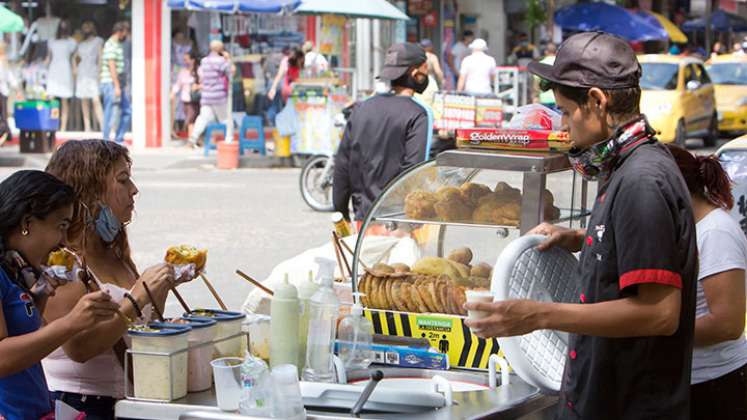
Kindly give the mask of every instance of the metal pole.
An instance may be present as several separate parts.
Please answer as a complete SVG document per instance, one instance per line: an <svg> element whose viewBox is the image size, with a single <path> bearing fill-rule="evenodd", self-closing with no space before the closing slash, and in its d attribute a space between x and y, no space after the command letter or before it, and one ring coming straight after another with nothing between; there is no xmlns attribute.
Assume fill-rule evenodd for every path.
<svg viewBox="0 0 747 420"><path fill-rule="evenodd" d="M710 56L711 46L711 42L712 34L711 30L712 8L712 0L706 0L705 19L706 26L705 29L705 46L706 56Z"/></svg>

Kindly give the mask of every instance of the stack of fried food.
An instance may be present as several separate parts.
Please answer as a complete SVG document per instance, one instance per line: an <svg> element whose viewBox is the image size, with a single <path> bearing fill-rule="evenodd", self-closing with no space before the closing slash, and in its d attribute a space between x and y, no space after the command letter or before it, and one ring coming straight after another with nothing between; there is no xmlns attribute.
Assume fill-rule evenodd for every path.
<svg viewBox="0 0 747 420"><path fill-rule="evenodd" d="M443 187L434 193L420 190L412 192L406 196L404 210L408 218L420 220L437 220L447 222L460 222L518 226L520 219L522 192L504 182L499 182L492 191L487 185L467 182L460 187ZM559 218L560 210L554 204L554 197L549 190L544 190L543 195L545 220L553 220Z"/></svg>
<svg viewBox="0 0 747 420"><path fill-rule="evenodd" d="M470 266L473 256L472 251L467 247L454 250L447 258L427 257L417 261L411 268L405 264L377 264L366 272L358 285L358 291L363 293L362 300L363 305L368 308L418 313L437 313L459 315L467 315L463 307L466 299L465 291L469 289L489 289L492 267L486 263L480 263Z"/></svg>

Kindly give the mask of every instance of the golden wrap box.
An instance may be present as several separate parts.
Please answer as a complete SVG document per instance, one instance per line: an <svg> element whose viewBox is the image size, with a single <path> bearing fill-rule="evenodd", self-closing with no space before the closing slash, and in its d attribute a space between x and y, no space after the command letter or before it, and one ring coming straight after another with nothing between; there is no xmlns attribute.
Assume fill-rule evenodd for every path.
<svg viewBox="0 0 747 420"><path fill-rule="evenodd" d="M548 130L534 130L480 128L456 130L456 143L458 148L522 151L534 151L541 152L552 151L565 152L571 148L571 142L567 132Z"/></svg>

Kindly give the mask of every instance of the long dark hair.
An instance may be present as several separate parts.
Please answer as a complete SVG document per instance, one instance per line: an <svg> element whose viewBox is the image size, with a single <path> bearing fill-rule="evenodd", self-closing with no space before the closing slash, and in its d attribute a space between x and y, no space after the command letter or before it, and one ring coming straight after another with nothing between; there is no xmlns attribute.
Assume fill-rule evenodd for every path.
<svg viewBox="0 0 747 420"><path fill-rule="evenodd" d="M20 227L26 217L32 216L39 219L45 219L49 214L75 202L75 194L73 188L51 174L37 170L22 170L14 173L0 183L0 254L5 251L6 237Z"/></svg>
<svg viewBox="0 0 747 420"><path fill-rule="evenodd" d="M74 211L73 220L68 231L68 245L84 257L86 256L85 241L87 230L92 228L88 219L95 220L98 215L100 205L103 201L114 166L117 161L123 158L128 165L132 164L127 148L112 141L93 139L66 142L54 152L46 168L47 172L58 177L72 186L80 201L84 205ZM124 263L135 272L137 271L130 254L130 248L126 230L123 226L113 245L115 251Z"/></svg>
<svg viewBox="0 0 747 420"><path fill-rule="evenodd" d="M733 197L731 193L731 182L728 175L715 155L705 156L696 156L679 146L669 144L667 146L674 158L683 176L691 194L702 197L715 206L728 210L733 207Z"/></svg>
<svg viewBox="0 0 747 420"><path fill-rule="evenodd" d="M301 49L295 48L291 53L289 57L288 62L289 66L299 68L303 68L304 65L305 55Z"/></svg>

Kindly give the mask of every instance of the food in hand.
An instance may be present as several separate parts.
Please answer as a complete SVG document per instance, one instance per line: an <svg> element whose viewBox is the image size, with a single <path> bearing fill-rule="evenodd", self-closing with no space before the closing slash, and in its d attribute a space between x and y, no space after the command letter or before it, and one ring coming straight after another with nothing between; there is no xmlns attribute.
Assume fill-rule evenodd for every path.
<svg viewBox="0 0 747 420"><path fill-rule="evenodd" d="M481 184L473 183L469 182L464 184L460 187L460 191L463 202L472 207L476 207L479 199L486 195L491 194L492 192L489 187Z"/></svg>
<svg viewBox="0 0 747 420"><path fill-rule="evenodd" d="M50 253L47 262L47 266L51 267L56 266L64 266L67 271L71 271L73 268L76 261L75 255L63 249L59 249Z"/></svg>
<svg viewBox="0 0 747 420"><path fill-rule="evenodd" d="M485 278L490 278L492 273L492 266L484 262L479 262L479 263L471 267L470 276Z"/></svg>
<svg viewBox="0 0 747 420"><path fill-rule="evenodd" d="M434 206L437 201L435 194L424 191L415 191L408 194L405 198L405 204L404 208L405 214L408 218L423 220L430 220L436 217Z"/></svg>
<svg viewBox="0 0 747 420"><path fill-rule="evenodd" d="M471 249L467 247L461 247L463 248L458 248L452 251L447 257L448 260L460 263L465 265L469 265L471 263L473 256Z"/></svg>
<svg viewBox="0 0 747 420"><path fill-rule="evenodd" d="M203 270L205 266L207 257L207 250L203 249L197 249L196 247L188 245L181 245L169 247L166 253L165 260L168 264L181 265L189 264L191 263L195 265L195 269L198 273Z"/></svg>

